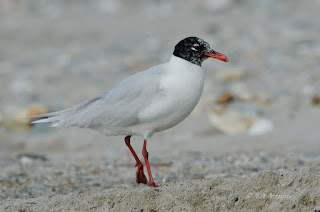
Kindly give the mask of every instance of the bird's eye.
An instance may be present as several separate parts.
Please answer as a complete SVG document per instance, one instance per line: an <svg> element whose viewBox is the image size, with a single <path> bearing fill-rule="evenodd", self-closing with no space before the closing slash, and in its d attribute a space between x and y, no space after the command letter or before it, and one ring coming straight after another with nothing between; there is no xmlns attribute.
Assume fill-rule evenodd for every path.
<svg viewBox="0 0 320 212"><path fill-rule="evenodd" d="M197 44L195 44L190 48L194 51L199 51L200 50L200 46Z"/></svg>

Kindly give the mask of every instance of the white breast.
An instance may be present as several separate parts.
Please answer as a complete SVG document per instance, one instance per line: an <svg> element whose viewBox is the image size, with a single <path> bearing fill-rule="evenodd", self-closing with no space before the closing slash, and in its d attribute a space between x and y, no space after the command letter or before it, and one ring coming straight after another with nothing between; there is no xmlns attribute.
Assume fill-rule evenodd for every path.
<svg viewBox="0 0 320 212"><path fill-rule="evenodd" d="M201 67L173 55L167 65L167 69L166 74L163 75L160 84L160 92L158 97L146 108L139 114L139 119L143 122L148 122L150 130L152 130L151 134L155 132L167 129L172 127L184 120L192 111L197 104L202 94L204 81L204 75Z"/></svg>

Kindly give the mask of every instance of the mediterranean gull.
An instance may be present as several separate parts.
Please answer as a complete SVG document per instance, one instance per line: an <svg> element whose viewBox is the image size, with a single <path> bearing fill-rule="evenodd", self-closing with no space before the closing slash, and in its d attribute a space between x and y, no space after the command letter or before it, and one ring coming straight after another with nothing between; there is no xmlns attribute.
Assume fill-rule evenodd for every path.
<svg viewBox="0 0 320 212"><path fill-rule="evenodd" d="M148 153L146 147L147 141L154 133L168 129L176 125L182 121L190 114L197 104L203 91L204 79L204 74L201 66L202 62L210 57L229 62L226 56L211 49L209 44L200 38L194 37L189 37L180 41L176 46L169 62L152 67L144 71L135 74L117 84L111 89L105 93L96 97L67 109L55 112L33 116L27 118L42 118L31 123L51 123L53 127L65 127L76 126L95 130L107 136L125 135L125 142L135 159L137 164L136 182L147 184L153 187L159 187L153 180L148 159ZM143 171L143 165L130 144L130 138L133 134L143 137L144 141L142 152L146 165L149 178L149 183Z"/></svg>

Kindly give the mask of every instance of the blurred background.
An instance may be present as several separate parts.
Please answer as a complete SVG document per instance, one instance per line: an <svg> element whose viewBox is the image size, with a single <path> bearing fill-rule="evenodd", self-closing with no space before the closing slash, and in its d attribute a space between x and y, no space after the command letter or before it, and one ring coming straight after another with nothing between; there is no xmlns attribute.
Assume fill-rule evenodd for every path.
<svg viewBox="0 0 320 212"><path fill-rule="evenodd" d="M30 126L30 120L20 118L30 115L63 109L105 92L116 83L132 74L169 60L175 45L185 37L196 36L208 42L212 48L228 56L230 62L226 63L216 60L206 60L203 65L206 77L204 92L201 100L192 114L181 124L169 130L154 135L147 145L155 181L161 183L169 182L175 179L192 179L246 175L264 169L276 169L320 165L320 133L319 129L320 111L320 26L318 16L320 9L320 1L277 0L186 0L182 1L76 0L65 1L61 0L0 0L0 200L8 197L21 198L37 197L46 194L67 193L80 189L91 190L109 188L119 185L135 185L135 162L121 137L107 137L88 129L54 129L44 125ZM141 156L142 138L134 137L132 143L137 153Z"/></svg>

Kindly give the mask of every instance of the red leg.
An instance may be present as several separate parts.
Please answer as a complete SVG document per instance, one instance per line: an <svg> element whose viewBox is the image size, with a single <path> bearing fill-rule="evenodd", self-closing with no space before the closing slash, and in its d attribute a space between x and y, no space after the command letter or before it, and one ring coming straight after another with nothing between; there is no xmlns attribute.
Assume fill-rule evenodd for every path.
<svg viewBox="0 0 320 212"><path fill-rule="evenodd" d="M125 142L135 159L137 163L136 166L137 167L138 167L136 175L136 182L138 183L142 183L147 184L148 181L147 180L146 176L144 174L143 169L143 165L137 156L135 152L130 144L130 137L132 136L126 136L125 138Z"/></svg>
<svg viewBox="0 0 320 212"><path fill-rule="evenodd" d="M148 156L149 154L146 149L146 145L147 141L145 140L144 139L143 151L142 149L142 154L144 157L145 163L147 168L149 179L148 185L152 187L159 187L159 185L155 184L155 183L152 176L150 167L148 159Z"/></svg>

